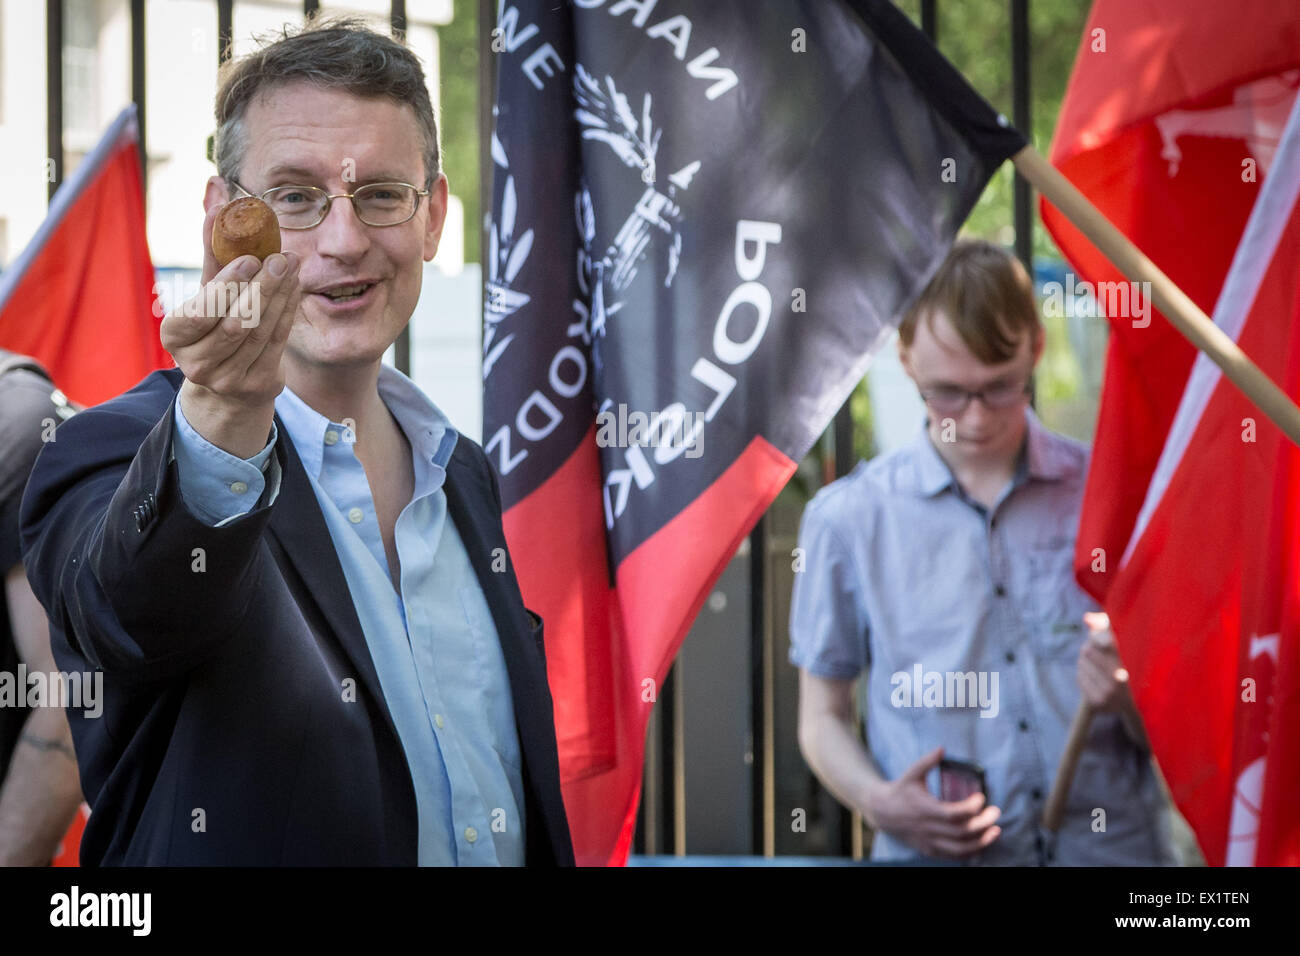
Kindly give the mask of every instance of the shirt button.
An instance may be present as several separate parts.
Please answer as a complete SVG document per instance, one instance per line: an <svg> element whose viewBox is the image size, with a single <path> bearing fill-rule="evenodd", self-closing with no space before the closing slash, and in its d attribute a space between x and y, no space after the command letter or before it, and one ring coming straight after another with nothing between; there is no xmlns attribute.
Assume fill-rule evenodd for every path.
<svg viewBox="0 0 1300 956"><path fill-rule="evenodd" d="M248 485L242 481L235 481L229 486L232 493L237 495L241 495L248 491Z"/></svg>
<svg viewBox="0 0 1300 956"><path fill-rule="evenodd" d="M1018 722L1018 726L1021 731L1029 731L1029 723L1023 719Z"/></svg>
<svg viewBox="0 0 1300 956"><path fill-rule="evenodd" d="M340 437L338 432L332 429L326 431L324 438L325 444L331 446L337 443Z"/></svg>
<svg viewBox="0 0 1300 956"><path fill-rule="evenodd" d="M436 725L439 729L443 728L444 724L444 720L441 714L434 714L434 720Z"/></svg>
<svg viewBox="0 0 1300 956"><path fill-rule="evenodd" d="M1000 584L995 586L994 591L997 597L1005 597L1006 593L1006 590L1004 586Z"/></svg>
<svg viewBox="0 0 1300 956"><path fill-rule="evenodd" d="M364 516L362 510L358 507L354 507L348 511L348 518L351 523L358 524L362 521Z"/></svg>
<svg viewBox="0 0 1300 956"><path fill-rule="evenodd" d="M1042 791L1038 788L1034 788L1031 792L1031 797L1035 800L1040 800L1042 797Z"/></svg>
<svg viewBox="0 0 1300 956"><path fill-rule="evenodd" d="M1013 651L1007 651L1005 655L1005 660L1009 663L1013 663L1015 660L1015 655Z"/></svg>
<svg viewBox="0 0 1300 956"><path fill-rule="evenodd" d="M466 828L465 833L466 840L470 843L474 843L477 839L477 830L472 826Z"/></svg>

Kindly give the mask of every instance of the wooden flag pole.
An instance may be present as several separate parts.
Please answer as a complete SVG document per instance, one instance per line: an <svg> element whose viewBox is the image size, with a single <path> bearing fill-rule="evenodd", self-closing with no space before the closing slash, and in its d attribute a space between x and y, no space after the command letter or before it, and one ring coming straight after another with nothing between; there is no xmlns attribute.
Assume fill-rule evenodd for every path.
<svg viewBox="0 0 1300 956"><path fill-rule="evenodd" d="M1043 810L1042 825L1047 831L1054 833L1058 831L1064 815L1066 803L1079 760L1086 743L1095 710L1086 699L1081 700L1071 724L1052 788ZM1109 617L1103 612L1092 612L1083 616L1091 634L1110 630ZM1115 674L1115 679L1128 683L1128 672L1121 667Z"/></svg>
<svg viewBox="0 0 1300 956"><path fill-rule="evenodd" d="M1058 768L1056 777L1043 812L1043 827L1050 832L1058 831L1062 820L1073 777L1086 742L1094 711L1086 701L1081 701L1069 729L1067 740Z"/></svg>
<svg viewBox="0 0 1300 956"><path fill-rule="evenodd" d="M1058 209L1131 281L1150 283L1152 303L1197 349L1206 354L1258 409L1300 447L1300 408L1242 352L1240 348L1176 285L1108 220L1072 183L1031 146L1026 146L1011 158L1021 175Z"/></svg>
<svg viewBox="0 0 1300 956"><path fill-rule="evenodd" d="M1071 221L1130 281L1150 283L1152 304L1199 350L1207 355L1258 409L1294 443L1300 447L1300 410L1183 291L1122 234L1072 183L1031 146L1026 146L1011 158L1022 176ZM1059 828L1070 787L1094 711L1082 701L1073 721L1043 817L1044 828L1053 832Z"/></svg>

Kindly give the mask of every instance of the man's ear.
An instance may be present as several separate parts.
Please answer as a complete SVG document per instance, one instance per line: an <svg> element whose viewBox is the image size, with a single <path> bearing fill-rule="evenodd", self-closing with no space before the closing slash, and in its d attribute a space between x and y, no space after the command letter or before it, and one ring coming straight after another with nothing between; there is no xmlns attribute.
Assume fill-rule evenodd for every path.
<svg viewBox="0 0 1300 956"><path fill-rule="evenodd" d="M430 262L436 256L447 213L448 185L446 176L440 173L430 188L430 195L426 197L429 205L429 212L424 239L423 259Z"/></svg>
<svg viewBox="0 0 1300 956"><path fill-rule="evenodd" d="M1036 366L1041 358L1045 348L1045 341L1046 335L1044 327L1040 324L1036 324L1034 330L1034 347L1033 365Z"/></svg>
<svg viewBox="0 0 1300 956"><path fill-rule="evenodd" d="M214 206L221 206L230 201L229 191L226 181L220 176L213 176L208 179L205 189L204 200L205 213L211 211Z"/></svg>

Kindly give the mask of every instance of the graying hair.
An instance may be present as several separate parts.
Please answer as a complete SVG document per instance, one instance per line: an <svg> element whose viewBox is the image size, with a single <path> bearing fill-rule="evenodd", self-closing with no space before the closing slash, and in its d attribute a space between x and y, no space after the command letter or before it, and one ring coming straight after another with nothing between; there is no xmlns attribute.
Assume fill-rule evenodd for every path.
<svg viewBox="0 0 1300 956"><path fill-rule="evenodd" d="M238 177L248 144L244 115L254 96L287 82L301 80L324 88L341 90L360 97L381 97L412 107L421 133L426 180L423 187L427 189L441 171L438 129L422 66L416 57L404 44L374 31L357 18L334 18L325 20L312 20L295 32L286 26L278 38L262 40L265 45L225 67L214 104L217 127L213 155L220 175L228 180Z"/></svg>

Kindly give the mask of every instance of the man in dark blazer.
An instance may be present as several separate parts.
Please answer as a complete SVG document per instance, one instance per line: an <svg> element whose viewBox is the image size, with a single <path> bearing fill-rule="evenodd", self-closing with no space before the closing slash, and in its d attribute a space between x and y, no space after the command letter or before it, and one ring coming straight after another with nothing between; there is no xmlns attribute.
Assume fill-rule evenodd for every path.
<svg viewBox="0 0 1300 956"><path fill-rule="evenodd" d="M573 854L561 793L541 621L526 609L508 559L496 481L481 447L456 433L412 383L381 361L414 309L423 262L433 258L445 215L447 182L438 169L437 134L419 62L401 45L352 22L306 29L251 54L226 75L217 99L217 164L206 195L204 287L196 298L162 320L162 339L179 368L153 373L129 392L67 421L39 457L22 506L23 549L33 590L49 613L55 655L62 670L104 670L102 718L70 714L83 787L92 811L81 846L84 864L399 865L573 865ZM284 253L217 264L210 239L215 215L237 189L263 197L279 218Z"/></svg>

